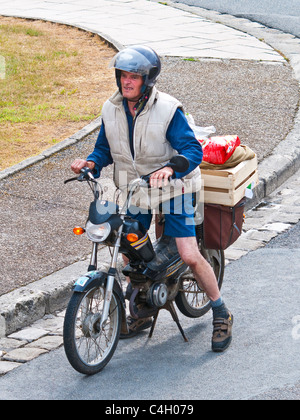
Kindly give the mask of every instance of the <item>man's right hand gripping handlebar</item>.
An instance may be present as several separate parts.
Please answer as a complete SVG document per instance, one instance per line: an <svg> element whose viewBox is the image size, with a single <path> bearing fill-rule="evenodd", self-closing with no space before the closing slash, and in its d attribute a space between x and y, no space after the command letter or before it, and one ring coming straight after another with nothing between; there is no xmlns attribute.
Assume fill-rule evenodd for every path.
<svg viewBox="0 0 300 420"><path fill-rule="evenodd" d="M80 174L82 168L87 167L92 171L93 171L95 167L95 163L92 161L87 161L83 159L77 159L72 163L71 167L72 171L76 174Z"/></svg>

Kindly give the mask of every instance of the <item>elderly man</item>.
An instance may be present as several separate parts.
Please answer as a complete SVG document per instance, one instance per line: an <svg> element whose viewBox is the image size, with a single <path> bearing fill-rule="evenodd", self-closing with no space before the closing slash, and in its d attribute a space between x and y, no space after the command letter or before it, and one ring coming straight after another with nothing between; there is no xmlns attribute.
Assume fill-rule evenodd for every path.
<svg viewBox="0 0 300 420"><path fill-rule="evenodd" d="M138 45L121 50L114 58L111 65L115 70L118 91L104 104L102 112L103 123L93 153L85 159L76 159L70 168L77 174L85 165L95 172L95 176L99 176L103 167L114 163L114 183L119 187L122 182L120 174L125 172L127 176L126 182L151 172L150 187L155 188L166 185L170 177L194 180L200 177L199 165L203 155L201 146L189 126L179 101L171 96L157 90L155 85L161 69L161 63L159 57L151 48ZM170 199L169 210L165 216L165 234L175 238L180 257L191 269L197 282L210 298L214 317L214 329L212 341L212 350L218 352L226 350L231 342L233 317L226 307L220 294L216 278L212 268L202 256L198 248L193 217L190 212L185 212L186 205L180 212L174 210L174 199ZM160 168L168 162L177 153L184 155L190 162L189 170L184 173L176 174L171 167ZM145 319L142 323L129 318L129 337L146 328L151 327L151 319ZM133 216L140 220L149 230L152 214L142 212ZM186 202L192 200L191 195L185 197Z"/></svg>

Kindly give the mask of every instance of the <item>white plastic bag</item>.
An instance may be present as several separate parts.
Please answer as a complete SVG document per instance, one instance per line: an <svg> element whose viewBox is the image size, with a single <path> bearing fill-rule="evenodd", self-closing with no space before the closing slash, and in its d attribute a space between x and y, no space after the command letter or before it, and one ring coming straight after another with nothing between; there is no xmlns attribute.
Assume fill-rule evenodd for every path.
<svg viewBox="0 0 300 420"><path fill-rule="evenodd" d="M192 115L188 113L185 114L185 115L189 124L191 128L194 132L195 136L198 140L204 140L208 138L209 138L210 135L216 132L216 128L214 126L204 127L196 126L194 119Z"/></svg>

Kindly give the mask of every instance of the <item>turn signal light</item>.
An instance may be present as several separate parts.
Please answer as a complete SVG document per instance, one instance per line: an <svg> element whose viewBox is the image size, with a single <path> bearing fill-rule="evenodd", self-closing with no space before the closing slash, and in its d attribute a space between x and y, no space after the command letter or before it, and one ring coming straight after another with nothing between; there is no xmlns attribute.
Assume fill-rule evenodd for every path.
<svg viewBox="0 0 300 420"><path fill-rule="evenodd" d="M132 242L137 242L138 240L139 239L137 234L133 233L128 233L126 237L129 242L134 243Z"/></svg>
<svg viewBox="0 0 300 420"><path fill-rule="evenodd" d="M73 233L76 235L83 235L81 234L85 233L85 229L81 227L76 227L73 229Z"/></svg>

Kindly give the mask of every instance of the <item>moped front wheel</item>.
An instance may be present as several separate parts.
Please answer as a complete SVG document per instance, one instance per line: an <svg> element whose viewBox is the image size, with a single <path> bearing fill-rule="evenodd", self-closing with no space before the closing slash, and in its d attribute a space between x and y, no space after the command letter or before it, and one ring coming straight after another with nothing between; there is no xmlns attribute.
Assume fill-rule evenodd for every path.
<svg viewBox="0 0 300 420"><path fill-rule="evenodd" d="M66 355L73 368L82 374L91 375L98 373L105 367L112 357L116 349L119 339L121 327L121 305L120 300L117 294L113 292L107 321L101 329L100 324L103 309L105 294L105 287L100 286L89 290L85 293L74 292L69 303L65 316L64 329L64 346Z"/></svg>
<svg viewBox="0 0 300 420"><path fill-rule="evenodd" d="M204 291L199 286L194 278L193 274L189 268L187 272L182 275L180 279L180 288L175 300L178 308L184 315L190 318L195 318L200 317L207 313L211 309L211 304L210 300ZM200 248L200 251L202 255L211 266L215 274L218 284L219 289L221 290L224 274L225 262L224 251L220 250L211 250Z"/></svg>

